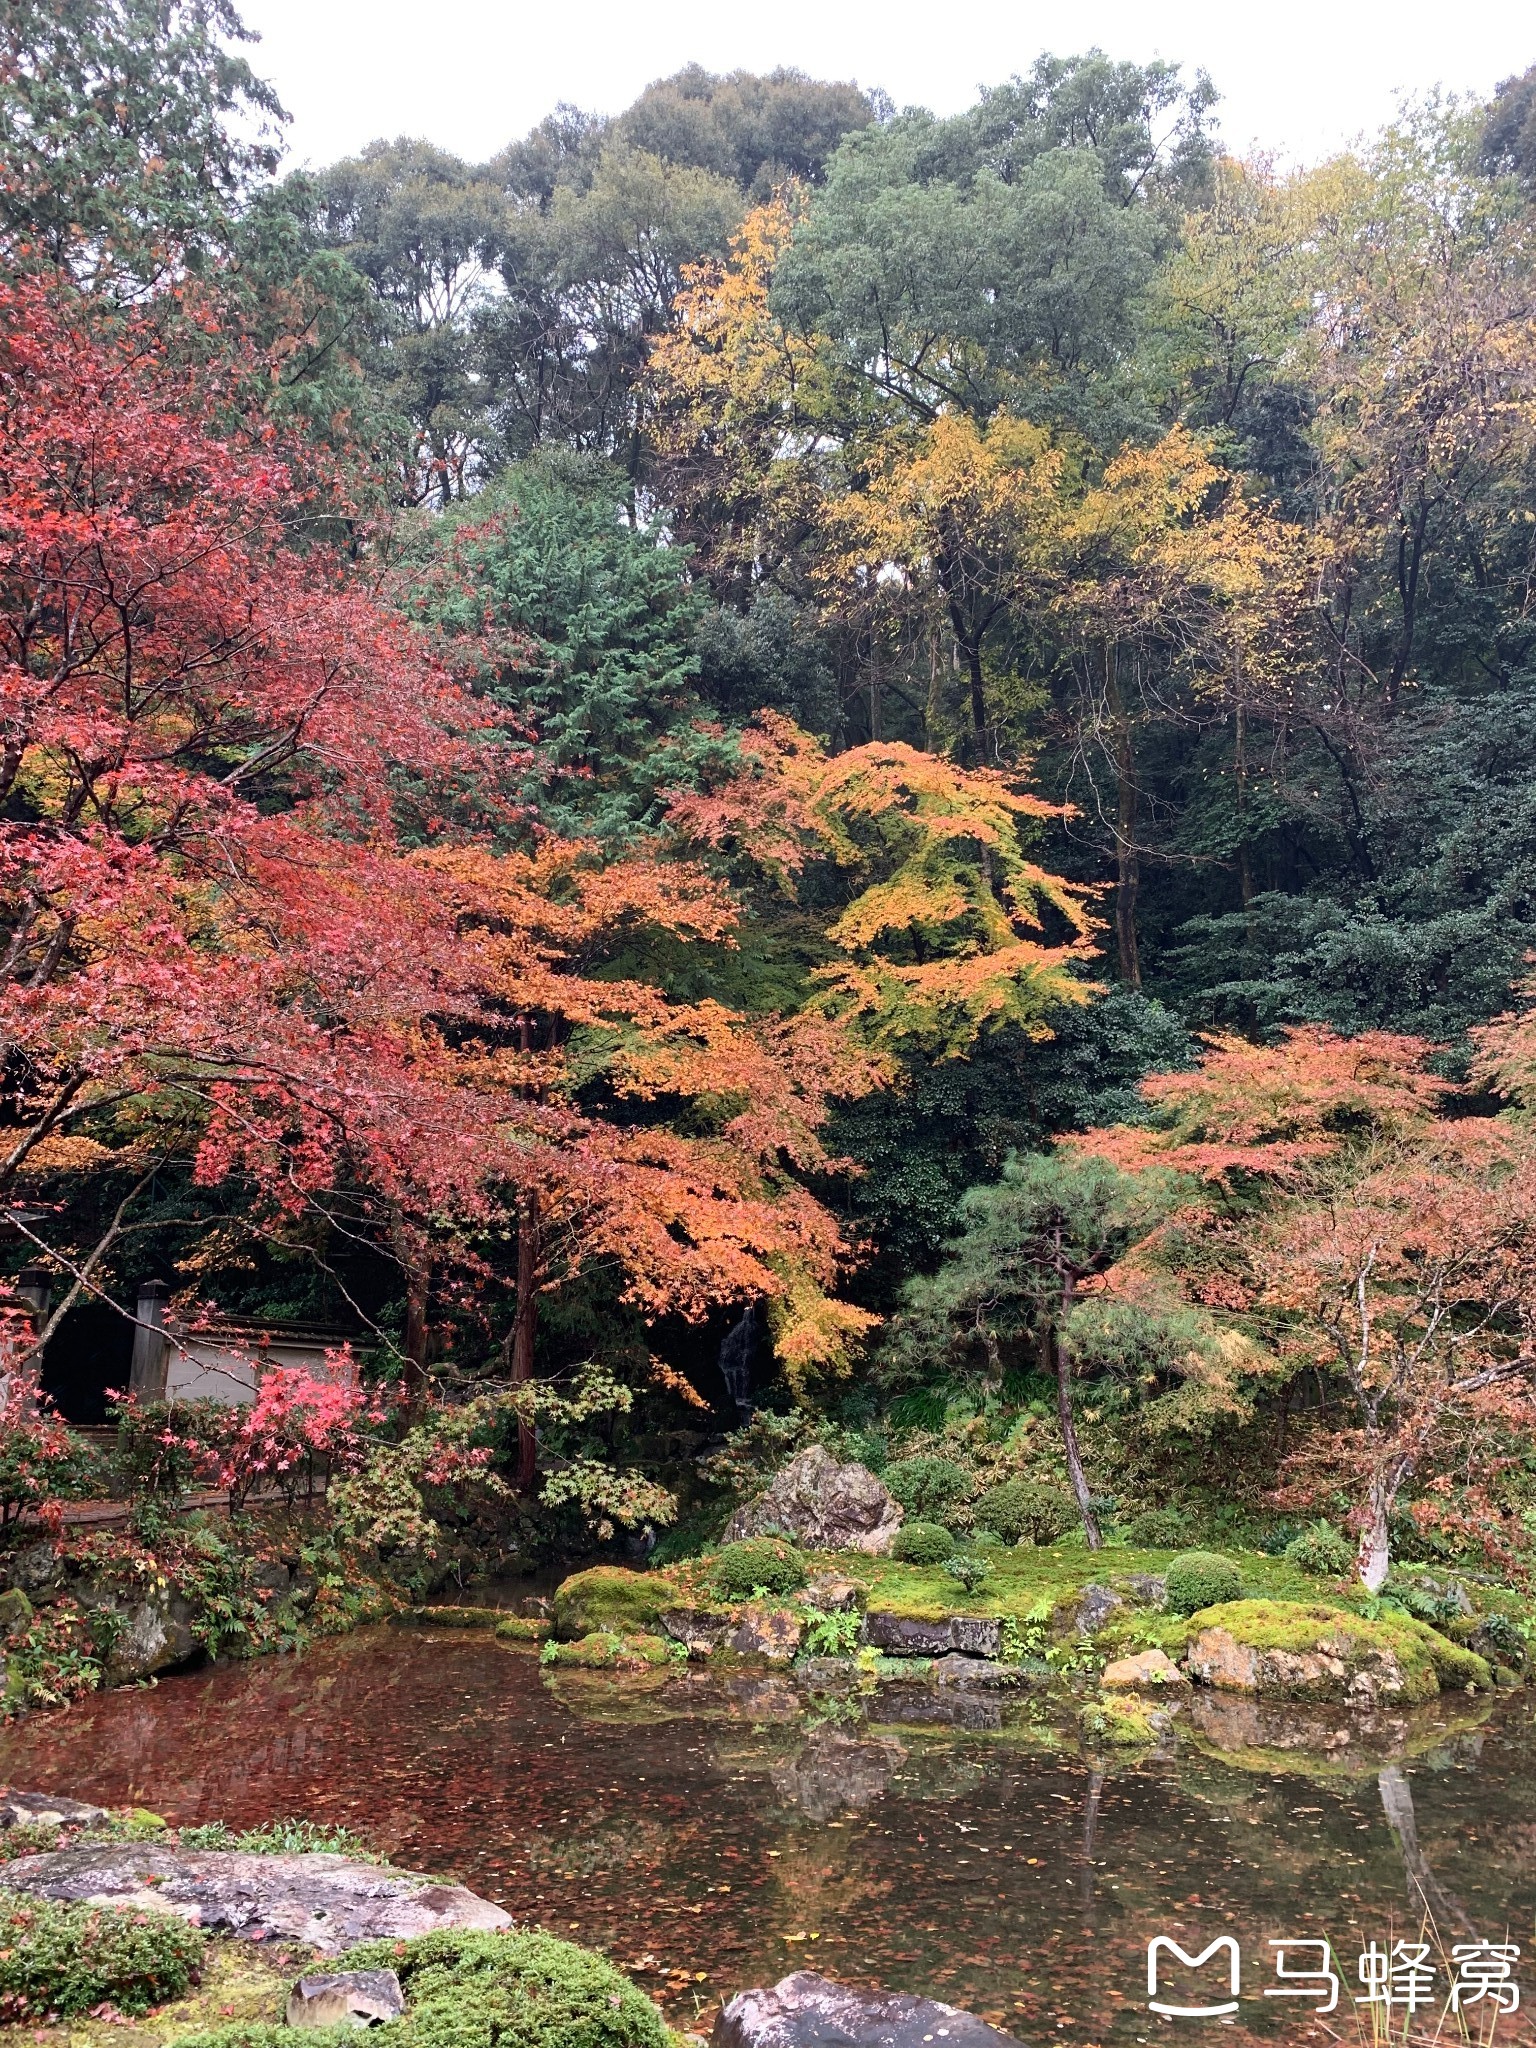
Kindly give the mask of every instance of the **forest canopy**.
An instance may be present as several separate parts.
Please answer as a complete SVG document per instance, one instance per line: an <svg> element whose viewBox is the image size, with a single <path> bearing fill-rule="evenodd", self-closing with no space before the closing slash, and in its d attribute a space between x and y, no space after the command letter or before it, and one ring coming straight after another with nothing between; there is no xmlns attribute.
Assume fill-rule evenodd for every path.
<svg viewBox="0 0 1536 2048"><path fill-rule="evenodd" d="M1053 1411L1088 1541L1116 1487L1221 1438L1255 1501L1350 1519L1374 1559L1404 1517L1520 1545L1536 1314L1528 967L1536 933L1536 69L1481 104L1434 97L1355 149L1289 172L1223 143L1216 85L1195 67L1052 53L945 119L850 82L686 67L610 118L563 105L483 164L401 135L320 170L284 170L282 109L228 0L10 7L0 37L0 625L6 1270L42 1269L51 1301L29 1338L63 1401L87 1401L101 1325L159 1278L179 1315L340 1325L410 1405L608 1375L603 1450L731 1417L716 1359L727 1329L751 1330L753 1399L869 1427ZM517 1483L536 1482L535 1397L519 1394ZM593 1447L567 1410L569 1470Z"/></svg>

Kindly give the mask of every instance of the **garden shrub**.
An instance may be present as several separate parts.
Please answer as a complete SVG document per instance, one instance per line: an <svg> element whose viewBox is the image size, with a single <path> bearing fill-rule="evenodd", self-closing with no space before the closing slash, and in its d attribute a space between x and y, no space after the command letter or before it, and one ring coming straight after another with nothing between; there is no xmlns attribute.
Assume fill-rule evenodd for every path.
<svg viewBox="0 0 1536 2048"><path fill-rule="evenodd" d="M749 1599L759 1589L769 1594L786 1595L806 1585L808 1575L804 1559L785 1541L759 1537L723 1546L713 1562L711 1577L718 1592L727 1600Z"/></svg>
<svg viewBox="0 0 1536 2048"><path fill-rule="evenodd" d="M652 1627L665 1606L675 1603L675 1593L659 1577L614 1566L597 1566L568 1577L556 1591L553 1601L555 1632L562 1640L573 1641L597 1630L610 1629L620 1633Z"/></svg>
<svg viewBox="0 0 1536 2048"><path fill-rule="evenodd" d="M1242 1578L1237 1566L1224 1555L1196 1550L1182 1553L1170 1562L1166 1577L1166 1605L1174 1613L1189 1614L1203 1608L1240 1600L1242 1593Z"/></svg>
<svg viewBox="0 0 1536 2048"><path fill-rule="evenodd" d="M409 2009L396 2030L403 2048L539 2048L670 2048L670 2036L657 2007L601 1956L543 1933L528 1932L493 1934L441 1929L404 1944L378 1940L352 1949L337 1962L338 1969L393 1968L399 1977Z"/></svg>
<svg viewBox="0 0 1536 2048"><path fill-rule="evenodd" d="M1121 1531L1128 1543L1134 1548L1179 1550L1188 1544L1192 1533L1185 1515L1178 1508L1164 1507L1144 1510L1130 1519Z"/></svg>
<svg viewBox="0 0 1536 2048"><path fill-rule="evenodd" d="M929 1566L946 1562L953 1555L955 1548L954 1537L946 1527L929 1522L915 1521L904 1524L896 1533L890 1555L898 1562L921 1566Z"/></svg>
<svg viewBox="0 0 1536 2048"><path fill-rule="evenodd" d="M1355 1556L1354 1548L1343 1534L1325 1520L1319 1520L1296 1536L1284 1547L1283 1557L1309 1574L1322 1577L1343 1577L1351 1571Z"/></svg>
<svg viewBox="0 0 1536 2048"><path fill-rule="evenodd" d="M0 2022L37 2021L50 2014L80 2015L105 2002L135 2016L185 1994L196 1978L206 1945L205 1936L171 1913L76 1903L60 1904L16 1894L0 1893Z"/></svg>
<svg viewBox="0 0 1536 2048"><path fill-rule="evenodd" d="M407 1942L381 1940L360 1945L327 1966L338 1970L393 1968L402 1983L408 2011L382 2033L392 2048L669 2048L673 2039L655 2005L601 1956L540 1932L481 1933L441 1929ZM295 2033L281 2024L234 2023L178 2037L177 2048L292 2048ZM314 2048L333 2048L358 2038L355 2030L342 2027L307 2030L303 2039Z"/></svg>
<svg viewBox="0 0 1536 2048"><path fill-rule="evenodd" d="M1078 1521L1078 1510L1070 1495L1063 1489L1049 1484L1013 1478L984 1493L973 1511L977 1527L989 1530L1010 1544L1025 1540L1038 1544L1050 1544L1069 1531Z"/></svg>
<svg viewBox="0 0 1536 2048"><path fill-rule="evenodd" d="M989 1564L985 1558L973 1552L957 1553L945 1561L944 1572L961 1586L967 1595L974 1594L989 1578Z"/></svg>
<svg viewBox="0 0 1536 2048"><path fill-rule="evenodd" d="M892 1496L913 1520L934 1523L943 1522L953 1509L968 1499L974 1487L971 1476L954 1462L930 1454L918 1454L893 1462L882 1475L884 1483Z"/></svg>

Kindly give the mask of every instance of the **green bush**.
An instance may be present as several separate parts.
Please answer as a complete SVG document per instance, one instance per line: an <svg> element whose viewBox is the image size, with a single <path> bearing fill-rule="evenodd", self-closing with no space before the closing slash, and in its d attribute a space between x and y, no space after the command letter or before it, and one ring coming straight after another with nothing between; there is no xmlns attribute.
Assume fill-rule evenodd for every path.
<svg viewBox="0 0 1536 2048"><path fill-rule="evenodd" d="M1310 1574L1322 1577L1342 1577L1349 1573L1354 1563L1354 1549L1345 1536L1325 1520L1320 1520L1296 1536L1284 1547L1283 1558Z"/></svg>
<svg viewBox="0 0 1536 2048"><path fill-rule="evenodd" d="M972 1477L959 1465L937 1456L921 1454L901 1459L891 1464L882 1475L884 1484L909 1517L916 1521L942 1523L953 1509L968 1499L973 1489Z"/></svg>
<svg viewBox="0 0 1536 2048"><path fill-rule="evenodd" d="M395 2030L410 2048L553 2048L669 2048L670 2035L657 2008L602 1956L539 1932L490 1934L441 1929L405 1944L380 1940L354 1948L337 1962L338 1969L394 1968L400 1980L409 2010Z"/></svg>
<svg viewBox="0 0 1536 2048"><path fill-rule="evenodd" d="M1003 1539L996 1531L984 1528L974 1531L970 1540L972 1550L1000 1549L1005 1547Z"/></svg>
<svg viewBox="0 0 1536 2048"><path fill-rule="evenodd" d="M785 1595L804 1587L808 1576L803 1558L785 1541L760 1537L726 1545L717 1555L710 1575L719 1593L728 1600L747 1599L760 1589L770 1594Z"/></svg>
<svg viewBox="0 0 1536 2048"><path fill-rule="evenodd" d="M361 1945L326 1966L337 1969L389 1968L397 1972L407 2001L407 2012L380 2036L395 2048L669 2048L673 2039L655 2005L600 1956L540 1932L480 1933L441 1929L408 1942L378 1941ZM245 2022L178 2037L177 2048L291 2048L296 2035L283 2025ZM306 2031L306 2048L342 2048L359 2037L352 2028L338 2027Z"/></svg>
<svg viewBox="0 0 1536 2048"><path fill-rule="evenodd" d="M1175 1508L1164 1507L1145 1510L1130 1519L1123 1527L1122 1533L1130 1545L1137 1548L1178 1550L1188 1544L1192 1532L1183 1513Z"/></svg>
<svg viewBox="0 0 1536 2048"><path fill-rule="evenodd" d="M1189 1614L1203 1608L1239 1600L1243 1594L1241 1574L1234 1562L1220 1554L1195 1550L1182 1553L1171 1561L1166 1576L1166 1605L1174 1613Z"/></svg>
<svg viewBox="0 0 1536 2048"><path fill-rule="evenodd" d="M0 2024L40 2019L48 2014L81 2015L105 2001L135 2016L185 1994L196 1978L206 1945L204 1934L166 1912L73 1903L61 1904L0 1892Z"/></svg>
<svg viewBox="0 0 1536 2048"><path fill-rule="evenodd" d="M954 1554L955 1543L951 1532L943 1526L923 1521L905 1523L897 1532L892 1545L891 1556L898 1562L926 1566L944 1563Z"/></svg>
<svg viewBox="0 0 1536 2048"><path fill-rule="evenodd" d="M1038 1544L1051 1544L1074 1526L1079 1518L1075 1503L1065 1489L1021 1479L1008 1480L984 1493L973 1514L978 1528L989 1530L1010 1544L1025 1540Z"/></svg>

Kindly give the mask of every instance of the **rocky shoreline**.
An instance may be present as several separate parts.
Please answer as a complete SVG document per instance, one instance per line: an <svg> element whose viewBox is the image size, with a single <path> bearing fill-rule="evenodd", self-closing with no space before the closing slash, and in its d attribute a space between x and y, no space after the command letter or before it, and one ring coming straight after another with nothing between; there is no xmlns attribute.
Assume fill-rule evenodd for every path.
<svg viewBox="0 0 1536 2048"><path fill-rule="evenodd" d="M20 1913L22 1946L31 1938L27 1908L88 1909L99 1931L112 1915L144 1931L174 1921L215 1943L258 1946L271 1958L259 2009L229 2024L206 2026L197 1996L154 2006L161 2038L193 2048L264 2048L296 2030L387 2027L404 2040L436 2038L430 2026L417 2027L417 1981L440 2003L461 1974L460 1998L471 2001L493 1978L498 1999L526 2000L530 2024L543 2019L554 1982L584 1984L585 2006L568 2011L573 2031L594 2048L702 2048L701 2036L674 2034L653 2004L604 1958L538 1930L516 1929L505 1910L463 1887L348 1854L201 1848L184 1844L168 1829L159 1840L134 1839L154 1817L117 1814L61 1795L13 1790L0 1796L0 1854L10 1830L55 1828L66 1845L16 1856L0 1864L0 1910ZM851 1986L799 1971L768 1987L747 1987L721 2003L708 2048L805 2048L835 2040L847 2048L917 2048L941 2038L959 2048L1018 2048L1015 2041L973 2014L933 1999ZM83 2018L120 2031L126 2018L109 1998ZM224 1982L206 1949L190 1983ZM70 2028L71 2043L94 2038L90 2025ZM568 2037L558 2030L546 2036L552 2048ZM66 2015L34 2011L54 2024Z"/></svg>

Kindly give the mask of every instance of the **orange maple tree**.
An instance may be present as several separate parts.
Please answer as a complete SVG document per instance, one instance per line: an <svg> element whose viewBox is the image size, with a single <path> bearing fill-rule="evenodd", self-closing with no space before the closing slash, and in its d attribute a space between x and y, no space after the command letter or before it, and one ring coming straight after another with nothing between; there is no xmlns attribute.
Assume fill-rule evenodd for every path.
<svg viewBox="0 0 1536 2048"><path fill-rule="evenodd" d="M1153 1077L1144 1087L1149 1121L1069 1141L1130 1171L1157 1168L1189 1177L1190 1197L1109 1281L1133 1298L1149 1269L1172 1275L1188 1299L1253 1334L1284 1380L1312 1370L1327 1391L1327 1418L1290 1457L1279 1499L1299 1505L1344 1490L1352 1496L1362 1582L1377 1592L1391 1567L1391 1523L1412 1480L1420 1482L1417 1516L1491 1537L1486 1486L1466 1481L1455 1501L1445 1455L1493 1432L1530 1429L1536 1353L1536 1149L1518 1117L1454 1114L1451 1085L1429 1070L1430 1045L1378 1032L1351 1039L1311 1026L1291 1030L1274 1046L1222 1039L1195 1070Z"/></svg>

